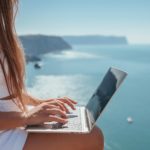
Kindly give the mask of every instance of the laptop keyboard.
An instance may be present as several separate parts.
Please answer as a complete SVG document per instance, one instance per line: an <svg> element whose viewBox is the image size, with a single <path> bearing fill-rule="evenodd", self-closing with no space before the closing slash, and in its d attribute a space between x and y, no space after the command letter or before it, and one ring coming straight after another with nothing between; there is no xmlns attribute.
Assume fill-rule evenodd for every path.
<svg viewBox="0 0 150 150"><path fill-rule="evenodd" d="M81 114L81 111L79 107L78 106L77 110L76 110L72 113L66 116L68 116L68 123L65 125L63 125L69 128L67 129L69 129L73 130L71 129L78 130L82 130Z"/></svg>
<svg viewBox="0 0 150 150"><path fill-rule="evenodd" d="M69 114L67 114L68 119L68 123L65 124L57 123L52 124L52 129L60 129L63 130L61 129L67 130L71 130L72 131L73 130L82 131L81 115L81 111L79 107L77 107L77 109L73 111Z"/></svg>

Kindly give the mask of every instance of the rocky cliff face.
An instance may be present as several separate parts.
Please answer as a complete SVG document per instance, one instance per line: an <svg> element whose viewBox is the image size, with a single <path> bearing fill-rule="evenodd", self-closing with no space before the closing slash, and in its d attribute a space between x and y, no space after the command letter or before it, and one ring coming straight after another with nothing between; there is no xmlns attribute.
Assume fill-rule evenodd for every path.
<svg viewBox="0 0 150 150"><path fill-rule="evenodd" d="M20 36L20 39L24 48L26 55L30 55L31 57L31 55L36 56L42 54L48 53L49 52L57 52L68 49L71 49L71 46L65 41L60 37L56 36L52 36L38 35L27 35L25 36Z"/></svg>

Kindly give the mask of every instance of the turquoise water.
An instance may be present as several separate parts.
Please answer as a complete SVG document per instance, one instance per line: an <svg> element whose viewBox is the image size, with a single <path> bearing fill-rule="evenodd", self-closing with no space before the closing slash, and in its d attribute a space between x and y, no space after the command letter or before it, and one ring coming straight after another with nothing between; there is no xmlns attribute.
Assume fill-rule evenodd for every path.
<svg viewBox="0 0 150 150"><path fill-rule="evenodd" d="M112 99L98 120L97 124L103 131L105 138L105 150L146 150L150 149L150 80L150 45L141 45L119 46L85 46L74 46L72 51L66 51L61 54L54 54L56 55L48 54L42 56L43 60L42 62L43 68L35 70L32 63L27 65L27 85L30 92L34 95L43 98L63 96L68 96L76 100L81 104L86 104L88 100L102 79L105 73L110 66L118 67L129 73L127 78L119 90ZM127 116L131 116L133 119L133 123L129 124L127 121Z"/></svg>

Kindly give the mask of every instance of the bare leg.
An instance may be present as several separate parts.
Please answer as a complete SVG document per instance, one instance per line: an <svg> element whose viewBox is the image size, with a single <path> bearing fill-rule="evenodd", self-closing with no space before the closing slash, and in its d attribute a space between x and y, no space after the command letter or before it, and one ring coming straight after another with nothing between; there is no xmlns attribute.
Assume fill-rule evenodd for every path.
<svg viewBox="0 0 150 150"><path fill-rule="evenodd" d="M101 131L98 127L94 127L94 128L91 133L87 134L76 134L72 133L68 134L64 134L48 133L49 134L41 133L30 133L28 137L23 150L103 150L104 148L104 140L103 135Z"/></svg>

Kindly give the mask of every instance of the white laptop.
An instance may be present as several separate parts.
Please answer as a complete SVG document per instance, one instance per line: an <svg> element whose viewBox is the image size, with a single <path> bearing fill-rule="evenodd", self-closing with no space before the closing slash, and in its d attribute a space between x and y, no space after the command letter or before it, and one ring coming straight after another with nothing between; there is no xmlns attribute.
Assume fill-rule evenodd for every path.
<svg viewBox="0 0 150 150"><path fill-rule="evenodd" d="M28 126L26 127L26 131L31 132L51 133L88 133L91 131L100 115L112 97L113 95L117 90L127 75L125 72L115 68L110 67L103 79L101 83L90 99L87 105L85 106L77 106L76 111L72 110L71 113L67 114L68 118L68 122L67 124L63 124L54 122L45 122L44 125L36 125Z"/></svg>

